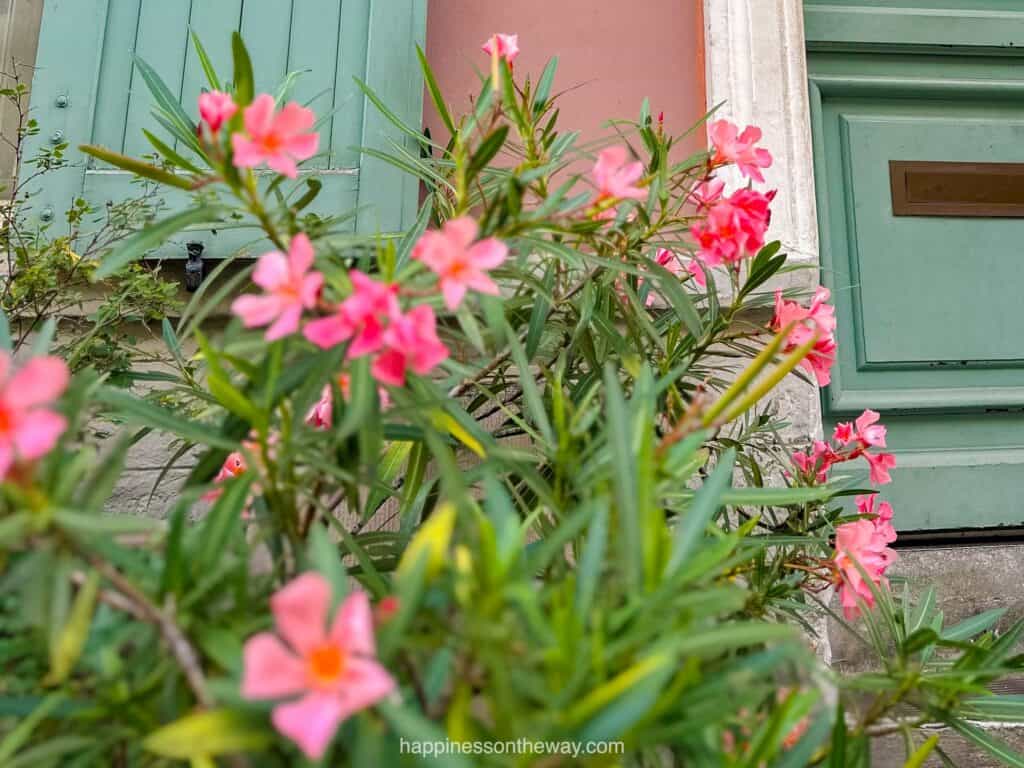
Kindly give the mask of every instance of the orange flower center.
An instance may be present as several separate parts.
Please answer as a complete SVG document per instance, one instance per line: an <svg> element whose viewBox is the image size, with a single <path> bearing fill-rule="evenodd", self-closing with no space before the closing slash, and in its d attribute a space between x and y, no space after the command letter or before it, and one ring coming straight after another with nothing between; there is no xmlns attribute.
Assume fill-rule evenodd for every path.
<svg viewBox="0 0 1024 768"><path fill-rule="evenodd" d="M12 415L7 408L0 406L0 435L7 435L13 430L14 422Z"/></svg>
<svg viewBox="0 0 1024 768"><path fill-rule="evenodd" d="M262 136L259 142L262 149L265 153L271 155L276 154L282 150L284 143L279 135L272 132Z"/></svg>
<svg viewBox="0 0 1024 768"><path fill-rule="evenodd" d="M309 654L307 661L309 674L314 683L321 685L328 685L337 681L340 677L344 668L344 656L341 648L335 645L326 645L315 649Z"/></svg>

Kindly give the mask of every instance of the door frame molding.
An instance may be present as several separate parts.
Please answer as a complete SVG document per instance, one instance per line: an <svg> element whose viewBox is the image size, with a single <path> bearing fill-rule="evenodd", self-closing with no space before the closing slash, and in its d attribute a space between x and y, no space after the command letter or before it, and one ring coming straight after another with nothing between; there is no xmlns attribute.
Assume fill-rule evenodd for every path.
<svg viewBox="0 0 1024 768"><path fill-rule="evenodd" d="M790 255L790 262L811 268L789 274L802 276L801 283L818 284L819 246L806 49L802 0L704 0L704 35L707 99L709 108L722 105L717 113L741 125L754 124L763 130L763 144L773 153L774 163L764 173L768 185L779 190L773 204L769 239L779 239ZM779 401L795 436L821 435L822 420L819 390L791 377L784 383Z"/></svg>

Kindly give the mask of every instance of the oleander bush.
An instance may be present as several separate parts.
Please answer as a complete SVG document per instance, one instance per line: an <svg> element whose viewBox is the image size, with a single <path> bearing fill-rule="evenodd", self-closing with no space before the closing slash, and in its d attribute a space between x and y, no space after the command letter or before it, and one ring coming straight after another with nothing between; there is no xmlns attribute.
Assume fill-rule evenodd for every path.
<svg viewBox="0 0 1024 768"><path fill-rule="evenodd" d="M712 150L687 157L644 104L638 122L611 122L611 139L588 145L559 123L554 58L535 80L515 69L516 37L497 34L483 46L490 63L470 115L452 116L422 55L425 85L450 136L438 142L403 124L365 87L402 136L383 157L422 181L425 201L410 231L354 237L345 210L327 217L309 213L320 184L298 166L318 153L315 115L286 95L254 94L251 58L236 35L232 79L225 84L196 44L210 82L194 117L143 63L138 69L154 93L157 164L89 146L82 149L155 185L191 192L194 204L122 239L88 267L96 280L118 272L185 226L251 226L267 239L266 251L239 282L221 266L175 323L162 322L170 370L152 390L125 391L92 365L71 375L43 332L14 360L9 333L0 356L0 765L10 766L398 765L867 766L874 737L901 734L908 766L946 757L931 725L944 724L1014 766L1024 760L972 721L1021 719L1021 701L989 693L988 684L1019 669L1020 623L997 635L995 612L946 627L932 591L914 595L886 578L899 513L877 495L894 464L878 414L868 411L824 440L790 441L770 396L783 381L825 386L835 355L835 319L826 291L776 290L799 282L777 242L766 242L772 197L761 172L772 164L757 129L715 119L708 127ZM154 431L195 465L166 521L126 516L108 503L132 444ZM824 666L812 648L828 615L875 651L876 670L846 676ZM207 336L203 318L229 298L234 322ZM102 417L124 427L100 444L86 425Z"/></svg>

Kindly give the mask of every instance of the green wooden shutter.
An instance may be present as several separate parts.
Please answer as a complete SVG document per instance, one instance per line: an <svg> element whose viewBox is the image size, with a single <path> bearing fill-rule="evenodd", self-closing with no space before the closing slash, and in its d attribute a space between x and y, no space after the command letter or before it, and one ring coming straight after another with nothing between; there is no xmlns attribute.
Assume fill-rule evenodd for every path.
<svg viewBox="0 0 1024 768"><path fill-rule="evenodd" d="M300 77L291 97L330 117L320 128L320 152L326 154L302 172L317 174L324 186L314 208L319 214L360 211L350 228L363 232L398 231L412 223L417 203L415 181L387 163L359 153L358 146L393 151L395 142L411 149L410 139L395 128L364 97L353 78L364 80L408 125L419 125L423 94L413 45L424 42L426 0L45 0L31 106L41 128L36 143L68 141L72 166L43 176L32 204L36 215L57 221L79 195L97 206L136 195L128 176L77 152L77 145L93 142L136 157L153 150L142 134L143 127L168 139L150 115L151 97L132 61L135 53L154 67L192 116L205 79L188 34L192 29L201 38L219 72L228 78L231 70L230 34L240 29L254 60L258 90L272 91L290 71L309 70ZM183 257L185 240L203 241L208 256L224 256L253 241L253 231L188 232L159 251L160 257ZM172 193L163 196L170 207L183 205L184 199ZM34 169L22 168L23 178Z"/></svg>

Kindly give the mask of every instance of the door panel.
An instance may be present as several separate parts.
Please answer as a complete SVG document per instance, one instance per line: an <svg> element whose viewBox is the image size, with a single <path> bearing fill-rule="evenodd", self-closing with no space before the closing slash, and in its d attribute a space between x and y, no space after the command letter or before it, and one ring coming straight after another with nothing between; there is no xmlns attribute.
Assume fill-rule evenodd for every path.
<svg viewBox="0 0 1024 768"><path fill-rule="evenodd" d="M832 289L839 320L839 354L831 386L822 394L827 429L869 407L881 411L898 464L883 492L899 512L896 521L904 531L1024 525L1024 303L1024 218L894 216L889 161L1024 163L1024 80L1017 58L950 52L821 51L811 48L809 62L823 282Z"/></svg>
<svg viewBox="0 0 1024 768"><path fill-rule="evenodd" d="M273 92L290 73L301 72L290 97L312 107L322 119L320 154L305 165L302 176L317 173L324 186L312 209L323 215L361 212L345 226L367 232L400 230L411 223L416 208L416 185L398 170L360 155L359 146L393 151L393 143L408 147L408 137L370 112L354 78L365 80L410 126L419 124L422 95L414 47L425 35L425 0L141 0L46 0L32 103L41 125L40 141L50 140L56 130L71 144L72 167L42 181L34 206L59 217L77 195L99 206L136 195L129 176L79 154L74 148L83 143L100 144L136 157L153 151L141 130L164 134L150 114L153 99L132 62L135 52L156 70L192 116L196 116L196 99L207 83L190 38L190 29L199 36L222 78L231 79L230 34L240 29L253 56L258 89ZM181 239L204 241L207 256L223 256L245 247L262 248L254 230L189 233ZM154 255L184 257L183 243L174 242ZM169 193L163 198L171 208L185 204L184 196ZM54 99L62 93L69 97L68 107L56 108Z"/></svg>

